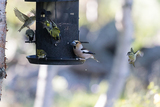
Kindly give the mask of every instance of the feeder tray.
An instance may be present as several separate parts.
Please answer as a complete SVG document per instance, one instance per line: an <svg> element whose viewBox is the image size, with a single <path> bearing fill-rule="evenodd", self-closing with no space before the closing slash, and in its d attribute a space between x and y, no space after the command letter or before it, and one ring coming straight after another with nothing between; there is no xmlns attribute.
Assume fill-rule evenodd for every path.
<svg viewBox="0 0 160 107"><path fill-rule="evenodd" d="M75 65L82 64L87 60L82 60L78 58L51 58L49 57L45 58L41 58L37 59L39 58L35 55L31 55L26 57L30 63L35 64L40 64L55 65Z"/></svg>

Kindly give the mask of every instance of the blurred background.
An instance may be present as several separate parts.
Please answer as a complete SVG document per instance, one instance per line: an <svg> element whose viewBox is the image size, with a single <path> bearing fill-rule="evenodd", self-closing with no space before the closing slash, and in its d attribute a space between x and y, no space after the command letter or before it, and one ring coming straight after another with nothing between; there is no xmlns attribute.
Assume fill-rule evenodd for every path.
<svg viewBox="0 0 160 107"><path fill-rule="evenodd" d="M116 55L120 33L116 25L122 11L122 2L119 0L80 0L79 7L79 14L80 40L86 41L90 44L84 44L85 47L96 53L95 57L101 62L98 63L92 59L88 59L83 65L78 65L58 66L54 65L50 66L44 65L38 65L30 64L26 58L27 55L35 55L35 44L31 44L25 43L26 38L25 34L26 28L19 32L18 31L22 24L15 15L13 10L16 6L22 13L29 14L30 9L35 9L35 2L26 2L23 0L7 0L7 5L6 9L7 15L7 27L9 31L7 32L6 55L8 59L7 62L8 66L7 71L8 77L3 81L2 96L2 100L0 103L0 107L24 107L104 107L103 104L107 99L106 94L110 86L109 81L112 77L112 72L115 67L114 60L116 60ZM138 57L135 63L135 67L134 67L128 63L126 50L125 53L126 57L123 61L127 62L128 68L125 80L125 82L117 81L117 85L119 82L124 84L119 94L118 98L114 103L114 107L160 107L160 32L160 0L134 0L130 12L133 25L133 35L129 35L131 40L128 46L133 48L135 51L140 50L144 53L144 57ZM32 30L36 28L35 24L31 26ZM122 53L126 49L121 48ZM119 76L122 72L118 72ZM49 105L45 105L46 102ZM126 48L130 51L130 49Z"/></svg>

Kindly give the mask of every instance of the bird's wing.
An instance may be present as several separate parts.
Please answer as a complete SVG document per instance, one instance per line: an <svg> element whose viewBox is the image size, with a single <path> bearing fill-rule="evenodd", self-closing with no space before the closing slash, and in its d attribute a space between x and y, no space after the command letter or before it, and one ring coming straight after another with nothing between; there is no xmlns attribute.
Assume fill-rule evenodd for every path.
<svg viewBox="0 0 160 107"><path fill-rule="evenodd" d="M46 54L46 53L43 49L41 52L41 54L47 55Z"/></svg>
<svg viewBox="0 0 160 107"><path fill-rule="evenodd" d="M14 8L15 15L17 16L20 21L25 22L29 17L21 12L16 8Z"/></svg>
<svg viewBox="0 0 160 107"><path fill-rule="evenodd" d="M82 50L82 53L89 54L96 54L91 52L85 48L80 49Z"/></svg>
<svg viewBox="0 0 160 107"><path fill-rule="evenodd" d="M40 50L38 48L37 50L37 55L41 54L40 53Z"/></svg>
<svg viewBox="0 0 160 107"><path fill-rule="evenodd" d="M136 57L137 56L141 56L142 57L143 56L143 52L142 52L138 50L138 51L135 52Z"/></svg>
<svg viewBox="0 0 160 107"><path fill-rule="evenodd" d="M59 28L55 27L54 29L58 32L59 35L60 32Z"/></svg>
<svg viewBox="0 0 160 107"><path fill-rule="evenodd" d="M54 22L54 20L53 22L50 18L49 20L52 24L53 27L57 27L57 26Z"/></svg>
<svg viewBox="0 0 160 107"><path fill-rule="evenodd" d="M133 49L131 47L131 52L135 53L134 52Z"/></svg>
<svg viewBox="0 0 160 107"><path fill-rule="evenodd" d="M34 14L36 17L36 12L33 8L30 12Z"/></svg>
<svg viewBox="0 0 160 107"><path fill-rule="evenodd" d="M133 61L132 65L135 67L135 65Z"/></svg>

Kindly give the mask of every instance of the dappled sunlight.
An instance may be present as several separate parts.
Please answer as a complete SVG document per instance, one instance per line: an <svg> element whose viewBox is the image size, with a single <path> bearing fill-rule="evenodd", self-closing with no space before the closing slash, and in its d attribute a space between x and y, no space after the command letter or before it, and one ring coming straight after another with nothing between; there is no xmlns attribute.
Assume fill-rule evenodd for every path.
<svg viewBox="0 0 160 107"><path fill-rule="evenodd" d="M154 102L155 104L160 103L160 95L159 94L155 94L154 97Z"/></svg>
<svg viewBox="0 0 160 107"><path fill-rule="evenodd" d="M115 16L116 24L115 25L118 31L119 29L119 31L123 30L123 26L121 22L123 17L122 14L122 12L120 11L118 11Z"/></svg>
<svg viewBox="0 0 160 107"><path fill-rule="evenodd" d="M98 5L97 0L88 0L88 1L86 5L86 15L87 19L89 22L93 22L97 20L98 16Z"/></svg>
<svg viewBox="0 0 160 107"><path fill-rule="evenodd" d="M143 0L136 0L134 1L133 10L133 17L135 29L135 42L133 42L133 45L137 47L138 47L138 43L140 47L146 46L149 47L153 45L156 46L157 44L154 39L151 38L156 38L157 36L156 37L158 30L159 32L160 25L158 24L160 21L160 5L158 0L151 0L147 1ZM140 41L143 40L143 42L138 42L136 41ZM143 6L143 10L142 8Z"/></svg>
<svg viewBox="0 0 160 107"><path fill-rule="evenodd" d="M106 94L101 94L95 106L93 107L104 107L107 100L107 98Z"/></svg>
<svg viewBox="0 0 160 107"><path fill-rule="evenodd" d="M46 84L47 70L47 65L41 65L39 69L40 69L39 72L39 80L37 84L37 88L36 97L34 105L34 107L41 107L43 105L43 101L42 101L44 96Z"/></svg>
<svg viewBox="0 0 160 107"><path fill-rule="evenodd" d="M54 91L59 92L65 91L68 87L68 83L64 77L59 76L55 76L52 81L52 83Z"/></svg>
<svg viewBox="0 0 160 107"><path fill-rule="evenodd" d="M97 84L93 84L91 87L92 94L93 93L97 93L99 90L99 85Z"/></svg>

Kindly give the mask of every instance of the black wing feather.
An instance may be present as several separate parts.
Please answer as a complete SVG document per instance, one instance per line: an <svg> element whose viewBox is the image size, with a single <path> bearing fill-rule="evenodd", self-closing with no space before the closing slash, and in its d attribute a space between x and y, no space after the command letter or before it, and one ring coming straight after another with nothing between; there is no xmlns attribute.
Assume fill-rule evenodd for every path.
<svg viewBox="0 0 160 107"><path fill-rule="evenodd" d="M82 53L89 54L96 54L94 53L89 51L87 52L86 52L82 50L88 50L85 48L80 49L83 51L84 52Z"/></svg>

